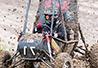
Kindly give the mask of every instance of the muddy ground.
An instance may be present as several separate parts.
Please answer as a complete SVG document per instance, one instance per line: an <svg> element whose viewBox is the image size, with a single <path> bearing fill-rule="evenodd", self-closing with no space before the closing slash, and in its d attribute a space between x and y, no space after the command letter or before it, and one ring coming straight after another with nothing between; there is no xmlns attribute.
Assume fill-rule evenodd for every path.
<svg viewBox="0 0 98 68"><path fill-rule="evenodd" d="M0 9L0 49L8 50L12 51L13 48L14 50L16 46L17 48L17 38L19 33L23 30L24 16L24 12L25 12L24 10L25 6L24 8L25 3L24 0L0 0L0 6L1 4ZM98 16L98 1L96 0L78 0L78 10L79 8L78 16L79 20L78 18L78 23L80 23L85 39L88 45L89 44L91 46L95 43L97 42L98 38L97 33L98 35L98 26L97 28L98 24L97 22ZM32 31L33 22L35 21L35 17L38 5L38 0L34 1L36 0L32 0L32 4L30 9L29 18L28 28L27 30L30 34ZM80 40L79 45L83 45L82 44Z"/></svg>
<svg viewBox="0 0 98 68"><path fill-rule="evenodd" d="M16 50L17 46L17 40L19 33L23 30L22 27L23 29L24 17L24 10L25 6L24 8L25 3L24 0L0 0L0 50L6 50L12 52L14 52ZM89 44L91 46L98 41L98 21L97 23L98 17L98 0L78 0L78 6L79 10L78 15L79 20L78 18L78 23L80 23L85 39L88 45ZM33 27L32 23L35 21L35 17L38 5L38 0L32 0L32 5L30 9L29 18L29 22L27 31L30 33L32 32L32 25ZM83 45L81 41L82 40L80 40L78 45L81 46L79 45ZM2 55L1 52L0 54Z"/></svg>

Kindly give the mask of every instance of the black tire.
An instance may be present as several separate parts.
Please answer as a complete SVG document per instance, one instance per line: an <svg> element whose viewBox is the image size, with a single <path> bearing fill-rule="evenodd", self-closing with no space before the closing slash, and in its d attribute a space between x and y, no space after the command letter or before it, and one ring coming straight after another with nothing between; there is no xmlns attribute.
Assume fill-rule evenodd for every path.
<svg viewBox="0 0 98 68"><path fill-rule="evenodd" d="M98 68L98 43L96 44L91 47L90 55L90 58L91 68Z"/></svg>
<svg viewBox="0 0 98 68"><path fill-rule="evenodd" d="M67 53L62 53L58 54L58 55L55 60L56 61L55 64L54 68L73 68L73 62L71 56ZM69 67L64 67L67 66Z"/></svg>
<svg viewBox="0 0 98 68"><path fill-rule="evenodd" d="M9 53L10 52L4 52L4 56L2 58L2 68L10 68L8 67L12 64L12 60L10 60L11 56Z"/></svg>

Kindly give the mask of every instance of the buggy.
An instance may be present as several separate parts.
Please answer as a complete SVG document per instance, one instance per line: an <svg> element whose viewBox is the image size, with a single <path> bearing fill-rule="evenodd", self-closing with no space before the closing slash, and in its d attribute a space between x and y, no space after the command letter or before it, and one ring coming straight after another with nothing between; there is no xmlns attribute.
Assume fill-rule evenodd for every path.
<svg viewBox="0 0 98 68"><path fill-rule="evenodd" d="M13 68L17 67L22 68L48 68L46 67L53 68L73 68L73 64L72 57L74 56L74 52L73 52L77 45L78 41L77 23L76 23L77 21L77 15L76 11L72 11L74 9L72 8L68 10L74 14L72 15L76 17L73 21L64 21L62 11L61 13L61 17L62 17L61 21L63 26L62 27L64 28L64 32L65 34L66 32L65 38L67 38L63 40L59 38L55 38L52 34L53 33L53 29L51 28L49 28L51 32L50 33L46 32L39 34L40 33L36 34L38 33L32 34L26 34L27 21L28 17L28 13L30 6L31 0L28 0L28 5L26 10L25 21L23 31L20 35L19 37L19 41L18 45L17 50L14 56L10 57L12 56L8 53L6 53L3 59L3 62L2 67L5 68ZM53 23L54 23L54 13L53 13L52 17L51 23ZM74 39L68 39L71 35L73 38ZM74 31L74 34L71 33L71 31ZM75 1L71 1L75 3L76 3L76 0ZM56 10L54 10L53 8L53 12ZM51 24L52 27L54 26ZM46 25L43 26L47 27ZM69 31L69 33L66 33L67 32Z"/></svg>

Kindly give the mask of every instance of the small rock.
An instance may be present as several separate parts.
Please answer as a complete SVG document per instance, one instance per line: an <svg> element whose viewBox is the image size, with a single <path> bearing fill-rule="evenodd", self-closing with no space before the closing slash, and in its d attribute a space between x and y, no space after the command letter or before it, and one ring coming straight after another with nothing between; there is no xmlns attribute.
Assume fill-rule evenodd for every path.
<svg viewBox="0 0 98 68"><path fill-rule="evenodd" d="M15 37L12 39L17 39Z"/></svg>
<svg viewBox="0 0 98 68"><path fill-rule="evenodd" d="M9 26L12 27L12 25Z"/></svg>
<svg viewBox="0 0 98 68"><path fill-rule="evenodd" d="M24 8L24 6L21 7Z"/></svg>
<svg viewBox="0 0 98 68"><path fill-rule="evenodd" d="M12 39L12 37L9 38Z"/></svg>
<svg viewBox="0 0 98 68"><path fill-rule="evenodd" d="M8 9L8 11L11 11L11 9Z"/></svg>
<svg viewBox="0 0 98 68"><path fill-rule="evenodd" d="M3 29L6 31L6 28Z"/></svg>
<svg viewBox="0 0 98 68"><path fill-rule="evenodd" d="M19 12L22 13L22 11Z"/></svg>
<svg viewBox="0 0 98 68"><path fill-rule="evenodd" d="M13 9L13 13L14 12L18 9L14 8L16 9Z"/></svg>
<svg viewBox="0 0 98 68"><path fill-rule="evenodd" d="M11 50L14 51L14 49Z"/></svg>
<svg viewBox="0 0 98 68"><path fill-rule="evenodd" d="M8 41L8 44L10 44L10 41Z"/></svg>
<svg viewBox="0 0 98 68"><path fill-rule="evenodd" d="M23 20L20 21L23 22Z"/></svg>
<svg viewBox="0 0 98 68"><path fill-rule="evenodd" d="M15 18L18 19L19 19L19 17Z"/></svg>
<svg viewBox="0 0 98 68"><path fill-rule="evenodd" d="M23 18L23 16L20 17Z"/></svg>
<svg viewBox="0 0 98 68"><path fill-rule="evenodd" d="M3 17L6 18L6 16Z"/></svg>

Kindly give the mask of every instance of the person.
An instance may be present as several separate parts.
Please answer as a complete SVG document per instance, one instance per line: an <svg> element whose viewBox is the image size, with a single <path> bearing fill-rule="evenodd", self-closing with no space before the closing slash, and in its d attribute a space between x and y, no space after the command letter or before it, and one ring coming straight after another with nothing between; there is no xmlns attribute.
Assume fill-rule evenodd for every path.
<svg viewBox="0 0 98 68"><path fill-rule="evenodd" d="M38 13L41 17L40 13L41 15L43 11L46 10L52 10L54 1L55 1L55 9L61 10L59 11L62 12L64 17L65 22L67 20L73 20L73 18L72 14L69 10L70 6L70 2L71 4L70 0L41 0L39 6L37 14Z"/></svg>
<svg viewBox="0 0 98 68"><path fill-rule="evenodd" d="M64 38L65 34L63 25L61 21L61 19L60 21L57 15L55 15L54 17L53 28L52 32L53 30L52 35L53 36L56 38L59 38L64 40ZM45 23L41 24L43 23L38 23L37 26L38 34L40 30L40 34L42 32L46 32L50 34L51 32L51 26L52 22L51 21L52 15L51 14L49 15L50 14L45 14Z"/></svg>
<svg viewBox="0 0 98 68"><path fill-rule="evenodd" d="M36 26L37 28L36 29L37 29L37 32L40 32L41 33L42 32L42 29L43 31L49 31L49 28L44 27L44 30L43 30L43 28L41 27L39 28L39 23L40 25L43 26L43 24L45 24L48 25L48 27L50 27L51 28L51 19L47 19L49 17L51 18L52 17L52 14L50 15L48 13L46 15L44 11L51 11L50 13L52 13L53 10L52 8L53 8L53 3L55 0L40 0L39 7L37 12L37 16L39 19L37 20L37 26ZM55 2L55 7L54 10L59 10L56 13L58 13L58 17L60 15L60 10L63 14L64 15L64 20L65 18L68 19L66 18L68 15L67 12L69 8L69 3L71 2L69 0L56 0L56 2ZM65 36L63 35L64 34L64 28L62 28L63 26L61 25L58 27L58 30L55 33L54 35L55 37L60 37L60 38L63 38ZM57 25L56 23L57 20L56 19L54 20L53 27ZM61 36L63 36L61 37ZM49 16L48 15L49 15ZM47 18L46 18L47 17ZM53 29L54 29L54 28Z"/></svg>
<svg viewBox="0 0 98 68"><path fill-rule="evenodd" d="M54 10L58 10L58 11L63 13L65 19L68 15L68 18L70 14L67 14L70 12L68 12L70 0L43 0L39 0L39 5L38 9L37 14L36 16L40 19L37 20L40 22L45 22L44 19L45 21L44 16L44 11L52 11L53 9L53 7L54 3L53 5L54 1L55 1L55 5ZM66 15L67 15L67 16L66 17Z"/></svg>

